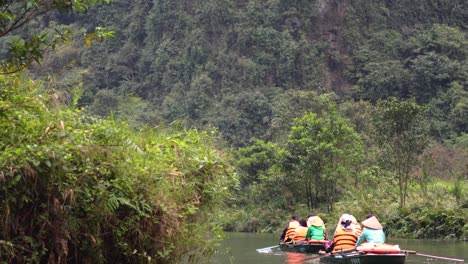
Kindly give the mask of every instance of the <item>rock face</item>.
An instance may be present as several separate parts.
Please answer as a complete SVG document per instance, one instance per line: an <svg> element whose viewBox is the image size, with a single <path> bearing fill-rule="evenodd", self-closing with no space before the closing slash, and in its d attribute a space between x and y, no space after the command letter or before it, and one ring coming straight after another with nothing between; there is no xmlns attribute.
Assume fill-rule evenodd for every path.
<svg viewBox="0 0 468 264"><path fill-rule="evenodd" d="M349 91L347 82L344 76L345 63L344 58L345 50L342 44L343 27L346 13L346 6L347 0L318 0L317 3L318 15L317 22L319 29L321 41L329 42L329 47L327 51L327 60L326 67L324 70L323 84L328 90L333 91L338 94L343 94Z"/></svg>

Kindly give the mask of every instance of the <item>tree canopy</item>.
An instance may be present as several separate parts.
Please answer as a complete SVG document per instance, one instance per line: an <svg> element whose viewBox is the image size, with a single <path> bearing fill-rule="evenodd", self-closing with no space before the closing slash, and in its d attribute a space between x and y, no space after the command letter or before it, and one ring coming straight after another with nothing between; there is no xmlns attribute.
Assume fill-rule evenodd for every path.
<svg viewBox="0 0 468 264"><path fill-rule="evenodd" d="M286 147L288 151L288 155L285 162L285 167L289 173L289 177L295 177L299 178L299 185L305 188L299 188L299 193L305 194L308 208L310 210L321 203L326 203L328 211L332 211L334 203L340 195L339 191L340 187L347 184L353 176L354 164L359 163L361 154L361 141L358 135L349 125L346 120L338 116L334 110L330 112L323 112L319 117L316 113L306 114L300 118L295 120L291 129Z"/></svg>
<svg viewBox="0 0 468 264"><path fill-rule="evenodd" d="M380 157L383 166L393 173L399 187L400 195L400 206L404 208L408 192L408 184L411 179L411 171L418 162L418 157L423 151L428 143L427 132L425 132L423 117L423 107L420 106L413 100L398 102L395 98L388 100L379 102L378 107L379 109L374 116L373 120L375 129L375 140L382 150Z"/></svg>
<svg viewBox="0 0 468 264"><path fill-rule="evenodd" d="M25 68L35 62L39 64L45 53L56 48L57 45L68 41L72 34L71 30L58 31L56 29L52 36L45 33L33 32L25 32L23 29L23 34L13 34L26 26L30 22L48 13L56 11L61 12L66 12L75 11L82 12L86 11L91 7L97 4L102 4L104 0L81 0L75 1L61 0L49 1L27 0L19 1L5 1L0 4L0 38L12 36L8 45L8 51L0 55L2 59L0 63L0 73L3 74L15 73ZM106 38L112 35L112 32L107 32L102 28L97 27L96 32L90 32L85 39L88 46L94 41ZM105 0L107 4L111 0Z"/></svg>

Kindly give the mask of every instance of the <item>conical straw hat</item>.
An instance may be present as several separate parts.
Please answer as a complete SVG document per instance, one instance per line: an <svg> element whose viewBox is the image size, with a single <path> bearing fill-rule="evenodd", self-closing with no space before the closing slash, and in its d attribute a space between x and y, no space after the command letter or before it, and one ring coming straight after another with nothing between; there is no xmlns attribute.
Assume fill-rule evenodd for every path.
<svg viewBox="0 0 468 264"><path fill-rule="evenodd" d="M375 216L373 216L367 219L362 222L362 225L372 229L383 229L382 225L381 224Z"/></svg>
<svg viewBox="0 0 468 264"><path fill-rule="evenodd" d="M323 226L324 224L323 220L318 216L312 216L314 217L309 217L308 221L307 222L308 226L312 225L318 227Z"/></svg>

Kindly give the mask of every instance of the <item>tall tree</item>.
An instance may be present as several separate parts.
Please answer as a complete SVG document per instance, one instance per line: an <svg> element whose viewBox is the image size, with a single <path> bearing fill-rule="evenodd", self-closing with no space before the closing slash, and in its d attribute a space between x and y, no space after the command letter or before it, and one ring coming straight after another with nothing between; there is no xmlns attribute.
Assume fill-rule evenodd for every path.
<svg viewBox="0 0 468 264"><path fill-rule="evenodd" d="M237 153L237 159L236 166L240 174L240 181L241 187L246 187L259 180L259 176L266 173L274 164L276 162L279 151L277 145L271 142L266 142L262 140L256 139L252 139L252 145L240 149Z"/></svg>
<svg viewBox="0 0 468 264"><path fill-rule="evenodd" d="M294 177L299 177L304 187L304 191L307 204L309 210L314 207L319 203L326 202L328 211L332 211L334 202L338 196L340 187L344 184L353 170L353 164L358 161L361 155L361 141L358 135L349 124L348 120L341 118L334 109L329 112L323 112L321 116L314 113L309 113L295 120L292 127L286 149L290 152L285 163L285 168L290 169L293 173Z"/></svg>
<svg viewBox="0 0 468 264"><path fill-rule="evenodd" d="M383 167L392 172L395 178L398 183L400 195L400 207L404 208L406 200L408 183L411 177L410 172L413 167L418 163L418 157L423 151L428 141L423 122L423 113L424 107L416 103L414 99L400 102L393 98L392 99L379 101L377 105L377 110L373 116L374 136L376 143L381 149L379 159Z"/></svg>

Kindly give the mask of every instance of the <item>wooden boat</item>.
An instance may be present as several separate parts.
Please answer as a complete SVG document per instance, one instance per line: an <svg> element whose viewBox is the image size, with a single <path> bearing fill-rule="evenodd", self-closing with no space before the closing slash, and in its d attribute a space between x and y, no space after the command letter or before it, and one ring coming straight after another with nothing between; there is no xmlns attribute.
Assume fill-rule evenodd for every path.
<svg viewBox="0 0 468 264"><path fill-rule="evenodd" d="M337 264L404 264L406 260L406 253L401 251L398 245L388 244L364 243L355 250L339 252L320 258L320 263Z"/></svg>
<svg viewBox="0 0 468 264"><path fill-rule="evenodd" d="M404 264L406 260L406 254L400 253L387 253L383 254L369 253L354 251L352 252L331 254L331 255L320 258L320 263L333 264Z"/></svg>
<svg viewBox="0 0 468 264"><path fill-rule="evenodd" d="M279 246L282 251L290 252L303 253L309 253L316 254L321 250L325 250L325 245L324 245L326 241L320 240L315 240L317 241L311 240L313 241L297 241L293 243L285 243L283 242L279 243Z"/></svg>

